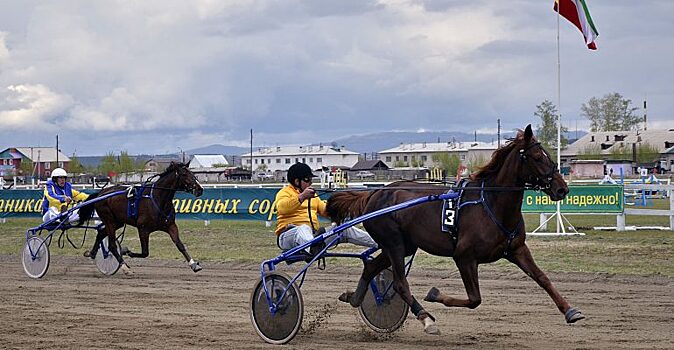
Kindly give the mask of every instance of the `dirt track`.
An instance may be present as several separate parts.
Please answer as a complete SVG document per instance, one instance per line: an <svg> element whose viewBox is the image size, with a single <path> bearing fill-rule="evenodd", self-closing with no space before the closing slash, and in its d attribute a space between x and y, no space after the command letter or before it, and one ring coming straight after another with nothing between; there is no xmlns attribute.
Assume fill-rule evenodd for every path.
<svg viewBox="0 0 674 350"><path fill-rule="evenodd" d="M152 349L218 348L233 349L279 348L286 349L439 349L443 348L482 349L488 348L561 349L674 349L674 279L659 276L645 277L586 274L551 274L552 280L573 305L581 309L587 318L574 325L566 325L546 293L519 271L498 272L489 268L481 274L483 304L475 310L449 309L437 304L423 303L436 316L442 336L424 335L421 325L410 316L402 329L392 335L381 336L372 332L360 321L356 310L336 300L345 286L354 287L357 279L358 269L332 266L323 272L313 268L302 289L305 303L304 328L290 344L279 347L266 344L257 336L250 322L248 302L259 268L255 265L204 263L204 270L196 275L185 265L175 261L130 259L135 275L104 277L87 258L54 257L47 275L42 280L32 280L25 276L18 256L0 256L0 348L63 349L71 348ZM413 268L410 283L417 298L421 300L430 286L437 285L442 291L459 296L465 295L460 279L447 271Z"/></svg>

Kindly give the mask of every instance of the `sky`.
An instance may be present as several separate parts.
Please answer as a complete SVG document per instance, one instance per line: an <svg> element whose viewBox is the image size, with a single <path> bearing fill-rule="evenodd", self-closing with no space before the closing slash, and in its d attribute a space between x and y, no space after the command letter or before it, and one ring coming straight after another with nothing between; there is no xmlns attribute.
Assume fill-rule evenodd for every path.
<svg viewBox="0 0 674 350"><path fill-rule="evenodd" d="M557 105L569 130L588 130L589 122L580 113L581 106L591 98L617 92L640 108L647 99L648 129L674 128L674 0L586 0L599 34L596 51L587 50L580 32L562 17L559 23L559 77L558 81L557 15L552 9L554 1L528 0L495 1L489 0L280 0L276 1L232 0L56 1L0 0L0 147L54 146L58 134L61 150L68 155L96 155L124 151L134 154L172 153L213 144L248 146L252 128L254 147L329 142L344 136L396 130L433 131L495 132L498 118L506 131L541 122L534 114L537 105L547 99Z"/></svg>

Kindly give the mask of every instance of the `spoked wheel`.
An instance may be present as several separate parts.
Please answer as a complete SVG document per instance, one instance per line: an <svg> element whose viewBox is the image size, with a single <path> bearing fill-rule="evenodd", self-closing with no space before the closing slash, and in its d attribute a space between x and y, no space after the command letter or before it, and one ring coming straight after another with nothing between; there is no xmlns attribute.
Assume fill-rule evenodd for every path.
<svg viewBox="0 0 674 350"><path fill-rule="evenodd" d="M266 342L272 344L284 344L293 339L300 329L303 317L303 300L299 289L294 283L290 284L290 278L282 274L273 272L266 275L264 280L272 302L276 307L270 308L262 281L258 281L255 286L251 297L250 308L250 312L251 320L258 335Z"/></svg>
<svg viewBox="0 0 674 350"><path fill-rule="evenodd" d="M117 260L113 254L109 249L108 241L108 237L104 237L100 244L99 250L96 255L95 260L96 265L100 272L106 275L114 275L119 269L121 265ZM121 245L118 239L117 242L117 252L121 254Z"/></svg>
<svg viewBox="0 0 674 350"><path fill-rule="evenodd" d="M50 261L50 256L48 246L44 239L38 236L34 236L27 239L21 254L22 264L25 272L29 277L37 279L43 277L46 273L48 269Z"/></svg>
<svg viewBox="0 0 674 350"><path fill-rule="evenodd" d="M363 301L358 310L361 317L367 326L376 332L385 333L390 333L395 331L401 327L404 323L408 314L409 307L400 296L392 287L393 275L391 269L386 269L376 276L372 280Z"/></svg>

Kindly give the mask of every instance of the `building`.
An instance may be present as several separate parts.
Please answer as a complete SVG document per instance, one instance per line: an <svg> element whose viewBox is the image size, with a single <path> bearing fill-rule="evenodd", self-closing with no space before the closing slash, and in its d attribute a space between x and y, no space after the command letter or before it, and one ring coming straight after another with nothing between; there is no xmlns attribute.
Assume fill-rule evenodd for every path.
<svg viewBox="0 0 674 350"><path fill-rule="evenodd" d="M265 173L286 172L291 165L299 162L307 164L314 170L325 168L340 167L350 168L359 161L359 153L347 150L342 147L335 147L320 145L310 145L306 146L281 146L260 148L252 153L241 154L242 167L251 169L251 164L254 174Z"/></svg>
<svg viewBox="0 0 674 350"><path fill-rule="evenodd" d="M605 160L611 159L632 161L635 167L638 161L643 163L644 159L636 159L633 155L634 149L638 152L644 145L654 150L652 167L659 167L667 171L674 171L674 129L668 130L611 131L607 132L590 132L561 151L561 159L563 164L569 164L574 160L591 158Z"/></svg>
<svg viewBox="0 0 674 350"><path fill-rule="evenodd" d="M41 179L45 179L49 177L53 169L60 167L68 171L68 168L70 160L66 155L52 147L17 147L15 148L8 148L0 152L0 176L34 176Z"/></svg>
<svg viewBox="0 0 674 350"><path fill-rule="evenodd" d="M498 147L497 143L473 142L445 142L443 143L423 143L401 144L397 147L385 150L379 152L380 159L389 167L420 167L431 168L440 165L432 159L434 155L447 154L456 154L463 165L481 165L487 162L491 159L492 154Z"/></svg>
<svg viewBox="0 0 674 350"><path fill-rule="evenodd" d="M225 167L229 165L229 163L223 155L218 154L216 155L193 155L190 161L189 166L190 169L201 168Z"/></svg>

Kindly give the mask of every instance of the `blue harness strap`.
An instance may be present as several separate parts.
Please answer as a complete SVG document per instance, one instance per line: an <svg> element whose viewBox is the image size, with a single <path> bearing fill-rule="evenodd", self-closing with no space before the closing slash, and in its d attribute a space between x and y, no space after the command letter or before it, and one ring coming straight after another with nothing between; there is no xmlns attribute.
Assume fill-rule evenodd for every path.
<svg viewBox="0 0 674 350"><path fill-rule="evenodd" d="M510 246L512 242L517 235L520 227L523 223L522 215L515 227L511 230L507 229L498 219L489 205L485 197L484 182L481 182L480 198L476 200L461 202L461 198L464 190L469 181L462 179L458 186L460 187L458 196L455 203L450 203L446 200L443 202L442 223L443 232L450 232L452 238L455 244L458 242L458 236L459 226L458 215L461 208L468 205L481 204L490 218L505 235L507 242L507 246L503 256L507 256L510 250ZM446 214L446 210L454 213L452 214ZM448 219L447 223L451 222L451 225L446 225L446 218ZM450 208L451 205L455 208ZM451 220L449 219L451 215Z"/></svg>

